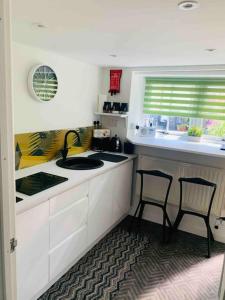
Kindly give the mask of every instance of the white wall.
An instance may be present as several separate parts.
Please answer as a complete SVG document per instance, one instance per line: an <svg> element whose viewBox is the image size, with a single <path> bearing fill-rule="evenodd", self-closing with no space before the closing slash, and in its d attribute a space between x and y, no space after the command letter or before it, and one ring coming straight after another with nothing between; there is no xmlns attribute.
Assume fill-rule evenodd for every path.
<svg viewBox="0 0 225 300"><path fill-rule="evenodd" d="M130 97L131 87L132 73L133 69L129 68L123 68L123 70L121 80L121 86L120 93L116 95L111 96L109 92L108 94L110 82L110 69L112 68L103 68L101 74L101 79L100 94L107 95L107 100L113 102L125 102L129 103ZM105 127L110 128L111 132L111 136L116 134L123 140L125 140L127 133L127 124L125 120L125 119L112 118L107 116L108 117L102 117L102 122ZM121 68L117 68L115 69L119 69Z"/></svg>
<svg viewBox="0 0 225 300"><path fill-rule="evenodd" d="M108 94L110 82L110 69L112 68L103 68L102 71L101 89L101 93L107 95L108 95L109 102L110 101L116 101L125 102L129 102L130 97L131 83L132 71L134 70L131 68L124 68L122 69L121 86L120 93L116 95L112 96L111 96L109 92ZM119 69L121 68L117 68L115 69Z"/></svg>
<svg viewBox="0 0 225 300"><path fill-rule="evenodd" d="M17 43L13 43L13 57L14 113L14 125L15 133L19 133L39 131L67 128L73 128L87 126L91 125L94 118L94 112L96 108L97 98L99 91L99 86L100 68L94 65L84 63L50 52L40 49ZM43 63L49 65L54 69L58 77L59 83L59 90L54 100L49 103L42 103L32 98L29 93L27 86L27 81L28 73L32 66Z"/></svg>

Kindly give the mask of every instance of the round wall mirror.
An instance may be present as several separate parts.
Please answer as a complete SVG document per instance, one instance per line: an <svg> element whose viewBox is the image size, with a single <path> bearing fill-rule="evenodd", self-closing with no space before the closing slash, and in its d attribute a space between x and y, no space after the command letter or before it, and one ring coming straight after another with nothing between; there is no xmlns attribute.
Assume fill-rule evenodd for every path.
<svg viewBox="0 0 225 300"><path fill-rule="evenodd" d="M52 68L46 65L39 65L32 68L29 74L28 81L28 86L32 96L37 100L44 102L48 102L54 99L58 89L58 80L56 74Z"/></svg>

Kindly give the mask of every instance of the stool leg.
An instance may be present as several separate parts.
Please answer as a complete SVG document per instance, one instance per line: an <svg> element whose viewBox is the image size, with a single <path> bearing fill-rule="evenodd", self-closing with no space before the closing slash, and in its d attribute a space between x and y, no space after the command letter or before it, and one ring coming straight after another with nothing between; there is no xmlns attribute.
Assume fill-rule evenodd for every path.
<svg viewBox="0 0 225 300"><path fill-rule="evenodd" d="M210 227L209 218L204 218L204 220L206 225L207 231L207 239L208 253L207 257L210 258L211 256L210 245L212 234L211 228Z"/></svg>
<svg viewBox="0 0 225 300"><path fill-rule="evenodd" d="M166 209L165 211L166 219L169 226L169 234L168 241L169 243L172 235L172 230L173 228L169 218Z"/></svg>
<svg viewBox="0 0 225 300"><path fill-rule="evenodd" d="M184 214L182 210L179 210L177 217L174 223L173 228L174 230L178 230L177 229L182 219Z"/></svg>
<svg viewBox="0 0 225 300"><path fill-rule="evenodd" d="M142 218L143 213L145 204L143 203L141 203L140 209L138 217L138 220L139 224Z"/></svg>
<svg viewBox="0 0 225 300"><path fill-rule="evenodd" d="M212 231L210 226L209 225L210 231L211 241L214 242L215 241L214 238Z"/></svg>
<svg viewBox="0 0 225 300"><path fill-rule="evenodd" d="M132 228L133 222L136 217L138 210L141 204L141 200L140 200L137 207L133 217L131 221L129 226L128 231L130 233Z"/></svg>
<svg viewBox="0 0 225 300"><path fill-rule="evenodd" d="M215 241L214 238L210 225L209 220L207 222L207 218L204 218L204 219L205 222L207 229L209 224L210 239L212 243L213 242Z"/></svg>
<svg viewBox="0 0 225 300"><path fill-rule="evenodd" d="M137 224L138 228L139 229L140 229L141 221L144 209L145 204L142 202L141 204L139 213L138 218L138 226Z"/></svg>
<svg viewBox="0 0 225 300"><path fill-rule="evenodd" d="M166 213L164 209L163 212L163 243L165 243L165 237L166 223Z"/></svg>
<svg viewBox="0 0 225 300"><path fill-rule="evenodd" d="M134 219L136 217L138 210L141 204L141 201L139 201L138 205L134 214Z"/></svg>
<svg viewBox="0 0 225 300"><path fill-rule="evenodd" d="M165 210L166 219L168 224L171 230L172 226L172 225L168 216L167 212Z"/></svg>
<svg viewBox="0 0 225 300"><path fill-rule="evenodd" d="M208 251L208 256L206 257L210 258L211 254L210 253L210 238L211 236L210 231L210 227L208 219L207 222L207 237Z"/></svg>

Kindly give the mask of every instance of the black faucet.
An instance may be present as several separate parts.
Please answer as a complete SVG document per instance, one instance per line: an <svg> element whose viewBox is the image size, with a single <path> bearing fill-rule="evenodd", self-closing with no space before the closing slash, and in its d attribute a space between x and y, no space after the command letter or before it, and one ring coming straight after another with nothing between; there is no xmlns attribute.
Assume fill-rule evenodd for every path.
<svg viewBox="0 0 225 300"><path fill-rule="evenodd" d="M67 138L70 133L72 133L76 134L77 138L78 138L78 142L80 145L80 138L79 133L75 130L70 130L65 134L64 143L64 147L61 151L62 156L64 161L66 160L69 148L67 146Z"/></svg>

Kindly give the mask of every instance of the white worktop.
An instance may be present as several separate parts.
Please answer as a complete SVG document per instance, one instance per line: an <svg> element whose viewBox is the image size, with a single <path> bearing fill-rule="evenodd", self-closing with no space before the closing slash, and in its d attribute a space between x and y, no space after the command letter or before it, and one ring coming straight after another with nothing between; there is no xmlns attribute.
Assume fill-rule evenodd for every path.
<svg viewBox="0 0 225 300"><path fill-rule="evenodd" d="M16 203L16 213L18 214L23 212L35 206L36 206L52 197L53 197L71 188L76 186L97 176L105 172L129 161L133 159L137 156L135 155L129 155L121 153L122 154L118 153L118 155L123 155L128 157L128 159L118 163L104 161L104 166L100 168L91 170L72 170L61 168L56 165L56 160L45 163L35 166L23 169L16 171L15 175L16 179L31 175L38 172L43 172L50 173L54 175L62 176L67 178L69 180L36 194L32 196L29 196L16 192L16 195L24 200ZM96 152L90 151L74 156L80 156L85 157ZM115 152L111 154L116 154Z"/></svg>
<svg viewBox="0 0 225 300"><path fill-rule="evenodd" d="M152 137L130 136L126 137L129 141L135 145L149 147L164 149L189 153L205 155L215 157L225 158L225 151L220 150L222 144L211 143L203 140L200 142L193 142L186 140L180 136L172 135L161 135L163 134Z"/></svg>

